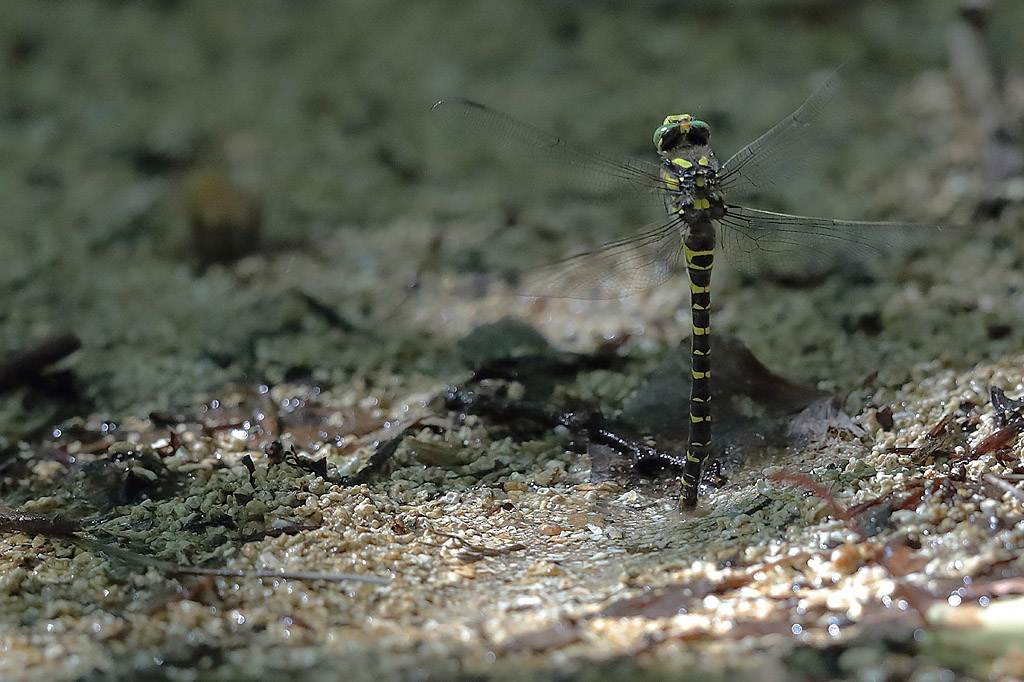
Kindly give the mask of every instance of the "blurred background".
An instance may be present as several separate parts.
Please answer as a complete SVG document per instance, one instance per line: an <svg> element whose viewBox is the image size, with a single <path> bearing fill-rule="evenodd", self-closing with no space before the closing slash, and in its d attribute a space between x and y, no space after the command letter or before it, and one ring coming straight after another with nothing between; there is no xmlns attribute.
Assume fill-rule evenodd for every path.
<svg viewBox="0 0 1024 682"><path fill-rule="evenodd" d="M651 132L666 114L689 111L711 122L722 160L794 109L836 67L854 60L862 95L867 115L852 129L848 155L831 159L805 183L786 186L773 208L854 218L897 218L969 225L987 235L975 258L991 260L1019 229L1021 128L1024 109L1024 3L998 0L721 0L713 2L321 1L93 1L0 4L0 288L1 433L16 438L70 413L139 414L188 404L205 391L231 381L266 383L303 379L339 383L384 373L444 376L450 370L441 352L474 316L452 316L436 301L484 298L492 285L480 276L537 248L564 256L579 236L560 234L558 212L522 219L532 205L515 196L516 177L460 170L448 157L461 143L433 132L428 113L433 101L453 95L469 97L595 147L649 155ZM963 363L1020 344L1018 328L975 306L980 330L946 349ZM722 307L721 324L740 333L761 319Z"/></svg>

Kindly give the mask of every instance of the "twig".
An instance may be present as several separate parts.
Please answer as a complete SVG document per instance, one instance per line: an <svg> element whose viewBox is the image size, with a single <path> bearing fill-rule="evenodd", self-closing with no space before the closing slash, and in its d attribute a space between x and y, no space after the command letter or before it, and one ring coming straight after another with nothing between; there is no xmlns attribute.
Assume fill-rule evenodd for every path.
<svg viewBox="0 0 1024 682"><path fill-rule="evenodd" d="M986 481L992 484L1010 494L1019 501L1024 503L1024 491L995 475L988 473L983 476Z"/></svg>
<svg viewBox="0 0 1024 682"><path fill-rule="evenodd" d="M779 471L770 474L769 479L778 482L788 483L806 490L823 500L829 507L834 517L842 521L860 535L864 534L854 525L854 519L849 510L822 484L803 474L784 471Z"/></svg>
<svg viewBox="0 0 1024 682"><path fill-rule="evenodd" d="M23 384L30 383L42 373L46 368L81 348L81 342L76 335L68 333L51 337L24 351L7 361L0 363L0 394Z"/></svg>
<svg viewBox="0 0 1024 682"><path fill-rule="evenodd" d="M680 458L658 450L639 440L622 436L619 427L597 413L585 411L560 411L523 401L512 400L451 386L447 386L442 393L446 406L450 410L487 416L505 422L518 419L527 419L547 428L563 426L574 435L587 437L592 443L609 447L620 455L629 459L635 464L659 463L667 467L682 467Z"/></svg>

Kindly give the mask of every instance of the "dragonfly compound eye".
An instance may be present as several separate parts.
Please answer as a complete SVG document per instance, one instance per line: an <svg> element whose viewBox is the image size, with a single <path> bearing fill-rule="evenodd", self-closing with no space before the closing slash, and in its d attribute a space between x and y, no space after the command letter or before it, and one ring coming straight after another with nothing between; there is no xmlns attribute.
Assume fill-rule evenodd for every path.
<svg viewBox="0 0 1024 682"><path fill-rule="evenodd" d="M697 146L702 146L707 144L710 136L710 127L704 121L693 121L690 125L689 129L686 134L686 140L690 145Z"/></svg>
<svg viewBox="0 0 1024 682"><path fill-rule="evenodd" d="M685 133L684 126L675 122L674 124L663 125L656 130L653 140L656 150L660 153L666 153L676 148L681 142Z"/></svg>

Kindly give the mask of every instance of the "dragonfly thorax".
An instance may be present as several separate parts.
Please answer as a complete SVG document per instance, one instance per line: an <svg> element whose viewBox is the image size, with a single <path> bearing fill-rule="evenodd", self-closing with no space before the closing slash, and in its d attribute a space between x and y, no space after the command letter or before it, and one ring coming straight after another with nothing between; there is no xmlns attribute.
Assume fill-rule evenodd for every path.
<svg viewBox="0 0 1024 682"><path fill-rule="evenodd" d="M687 222L698 218L714 220L721 219L725 212L724 203L718 188L718 177L719 165L712 151L705 145L700 147L676 148L676 156L662 158L661 177L666 190L668 207L670 211L683 217Z"/></svg>

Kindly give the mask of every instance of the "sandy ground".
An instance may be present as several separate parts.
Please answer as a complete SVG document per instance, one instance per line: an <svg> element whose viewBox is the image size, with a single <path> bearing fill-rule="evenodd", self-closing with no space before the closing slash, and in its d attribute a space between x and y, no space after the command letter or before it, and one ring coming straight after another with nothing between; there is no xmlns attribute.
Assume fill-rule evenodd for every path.
<svg viewBox="0 0 1024 682"><path fill-rule="evenodd" d="M672 5L481 3L9 3L0 9L0 188L0 363L67 332L83 347L61 363L0 392L0 612L0 679L277 679L566 679L1014 679L1024 675L1020 617L1024 546L1020 397L1024 387L1021 175L1012 169L1024 108L1023 74L1007 67L997 105L979 107L947 62L954 12L935 3L774 3L767 0L687 13ZM789 185L766 208L857 218L918 220L962 226L850 272L794 286L716 266L712 328L740 339L766 366L810 396L833 395L852 419L777 418L771 410L787 383L773 375L760 395L735 400L756 431L799 423L814 432L763 452L738 436L724 445L732 457L691 514L677 510L673 482L602 470L611 455L570 428L450 408L440 396L448 384L542 400L551 410L583 405L618 419L689 336L685 280L617 301L530 300L508 294L508 273L600 238L571 228L582 223L616 224L605 214L541 201L529 176L475 173L468 184L450 184L452 141L436 137L427 110L439 97L464 94L596 147L647 155L649 132L665 113L690 107L712 123L722 159L793 109L823 76L850 58L867 59L862 75L881 91L842 149ZM588 354L613 346L617 363L576 369L555 381L471 381L466 360L514 345L514 328L480 351L464 341L473 328L512 314L560 349ZM983 37L996 65L1023 63L1020 9L1003 2ZM288 573L243 577L182 572L196 568ZM1007 124L1006 138L991 135L992 116ZM1011 398L993 406L993 385Z"/></svg>

